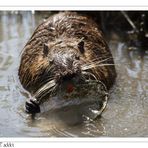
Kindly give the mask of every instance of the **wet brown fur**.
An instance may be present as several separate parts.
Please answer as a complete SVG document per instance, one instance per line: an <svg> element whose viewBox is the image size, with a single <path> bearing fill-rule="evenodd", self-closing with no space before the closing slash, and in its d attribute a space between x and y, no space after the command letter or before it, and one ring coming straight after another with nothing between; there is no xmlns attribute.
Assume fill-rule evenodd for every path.
<svg viewBox="0 0 148 148"><path fill-rule="evenodd" d="M19 69L19 78L24 88L33 94L36 91L44 84L49 76L50 63L48 58L53 58L51 57L45 57L43 53L44 44L48 45L49 49L56 48L51 52L58 53L60 49L62 53L64 49L64 45L62 49L62 44L55 44L60 40L68 44L69 48L80 54L77 47L78 42L82 40L84 41L84 45L85 53L80 55L82 63L80 64L84 64L92 62L95 58L98 61L111 57L112 58L102 63L109 64L114 64L111 53L107 44L97 24L91 19L85 16L80 15L74 12L64 12L52 16L40 25L37 28L30 39L27 43L23 50L21 58L21 63ZM97 78L97 79L102 81L106 85L108 89L113 85L116 75L116 73L114 65L108 66L95 67L90 70ZM55 50L58 48L58 51Z"/></svg>

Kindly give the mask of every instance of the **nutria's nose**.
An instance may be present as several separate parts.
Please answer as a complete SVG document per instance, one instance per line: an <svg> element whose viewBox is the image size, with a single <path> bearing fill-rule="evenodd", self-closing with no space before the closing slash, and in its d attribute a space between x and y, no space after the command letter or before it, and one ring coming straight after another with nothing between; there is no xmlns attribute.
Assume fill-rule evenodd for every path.
<svg viewBox="0 0 148 148"><path fill-rule="evenodd" d="M71 52L65 52L61 54L60 54L54 58L55 63L58 73L57 75L56 73L56 77L57 81L62 80L70 80L72 79L81 72L80 67L80 62L79 57L75 54L77 53Z"/></svg>
<svg viewBox="0 0 148 148"><path fill-rule="evenodd" d="M73 73L75 74L68 74L63 76L62 79L63 81L67 81L71 80L75 77L77 77L77 74Z"/></svg>
<svg viewBox="0 0 148 148"><path fill-rule="evenodd" d="M56 76L56 81L59 83L69 81L76 81L74 82L79 81L81 74L80 70L78 68L78 70L74 72L75 71L67 70L63 72L58 73Z"/></svg>
<svg viewBox="0 0 148 148"><path fill-rule="evenodd" d="M62 84L69 83L78 83L82 81L81 75L79 74L68 74L62 77L61 78L61 79L60 83L64 83Z"/></svg>

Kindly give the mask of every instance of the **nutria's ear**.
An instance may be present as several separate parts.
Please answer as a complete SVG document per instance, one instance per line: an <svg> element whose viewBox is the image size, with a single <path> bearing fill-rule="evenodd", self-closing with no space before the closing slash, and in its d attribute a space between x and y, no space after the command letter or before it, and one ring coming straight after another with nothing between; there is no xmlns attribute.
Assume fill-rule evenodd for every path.
<svg viewBox="0 0 148 148"><path fill-rule="evenodd" d="M84 52L84 41L80 41L78 44L78 47L81 53L83 54Z"/></svg>
<svg viewBox="0 0 148 148"><path fill-rule="evenodd" d="M44 44L43 51L43 53L46 57L48 55L49 49L47 44Z"/></svg>

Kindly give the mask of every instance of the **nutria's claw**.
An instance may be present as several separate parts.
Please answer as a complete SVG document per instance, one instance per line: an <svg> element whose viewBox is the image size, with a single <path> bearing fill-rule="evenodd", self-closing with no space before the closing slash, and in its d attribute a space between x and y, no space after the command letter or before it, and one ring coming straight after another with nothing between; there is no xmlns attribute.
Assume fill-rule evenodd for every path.
<svg viewBox="0 0 148 148"><path fill-rule="evenodd" d="M32 100L28 100L30 101L26 101L25 108L26 106L26 112L30 114L40 113L38 112L40 112L40 108L39 105Z"/></svg>

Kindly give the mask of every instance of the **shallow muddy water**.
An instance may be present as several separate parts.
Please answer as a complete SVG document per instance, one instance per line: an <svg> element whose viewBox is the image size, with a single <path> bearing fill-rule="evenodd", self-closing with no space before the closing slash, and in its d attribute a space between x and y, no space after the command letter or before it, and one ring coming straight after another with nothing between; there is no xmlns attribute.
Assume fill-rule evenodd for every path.
<svg viewBox="0 0 148 148"><path fill-rule="evenodd" d="M27 98L23 89L22 89L17 76L17 70L19 63L21 51L35 28L39 23L43 21L43 18L47 17L51 13L40 13L34 14L30 12L0 12L0 82L0 137L127 137L148 136L148 52L142 54L137 50L129 51L126 43L119 41L121 40L116 41L110 40L109 43L115 61L117 73L118 75L114 86L110 92L110 98L106 110L103 112L102 117L95 120L94 121L76 125L68 125L58 120L58 122L53 114L47 117L47 115L39 115L32 119L29 115L25 113L24 109L24 105Z"/></svg>

